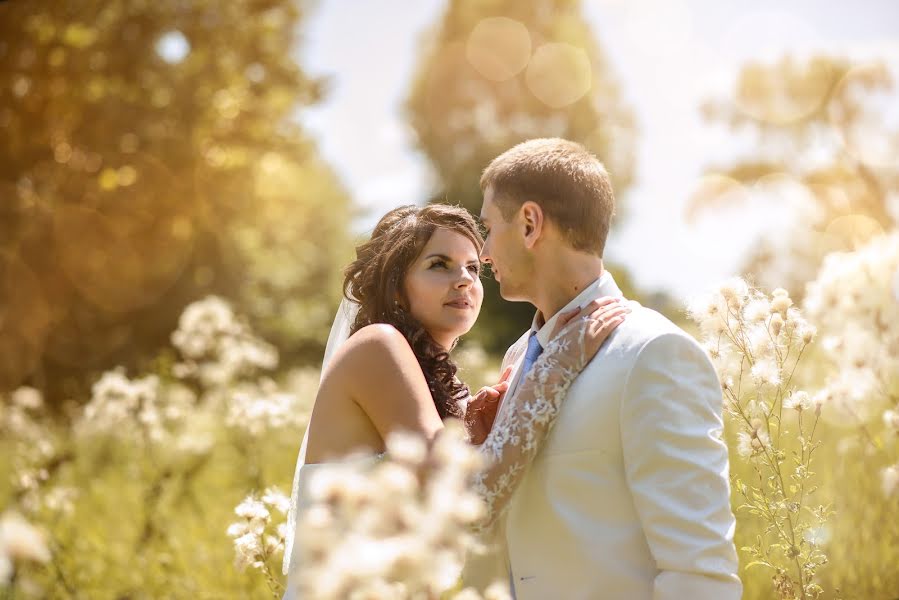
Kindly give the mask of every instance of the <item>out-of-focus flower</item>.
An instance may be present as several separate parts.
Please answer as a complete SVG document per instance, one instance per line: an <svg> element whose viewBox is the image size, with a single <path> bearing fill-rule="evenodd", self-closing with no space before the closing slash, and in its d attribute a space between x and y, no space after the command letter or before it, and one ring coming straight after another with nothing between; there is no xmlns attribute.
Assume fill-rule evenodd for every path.
<svg viewBox="0 0 899 600"><path fill-rule="evenodd" d="M257 568L262 565L262 546L260 538L256 533L248 532L238 537L234 540L234 544L236 552L235 564L239 570L243 570L250 566Z"/></svg>
<svg viewBox="0 0 899 600"><path fill-rule="evenodd" d="M481 463L476 451L465 442L463 433L451 427L437 439L429 454L424 443L402 435L390 437L387 456L380 460L355 459L316 469L309 483L306 501L298 520L298 533L294 551L301 569L296 575L301 597L313 597L325 600L388 593L390 598L404 599L445 593L456 585L466 553L478 546L468 527L483 515L483 504L468 488L470 478ZM504 587L491 588L491 597L503 598ZM457 597L482 598L473 589Z"/></svg>
<svg viewBox="0 0 899 600"><path fill-rule="evenodd" d="M43 397L39 390L31 387L24 386L13 391L11 395L11 400L12 404L21 408L32 411L40 409L43 405Z"/></svg>
<svg viewBox="0 0 899 600"><path fill-rule="evenodd" d="M883 494L888 497L892 496L899 486L899 465L893 465L883 469L881 473L881 479Z"/></svg>
<svg viewBox="0 0 899 600"><path fill-rule="evenodd" d="M184 360L174 366L174 374L181 378L195 378L206 386L225 386L243 376L252 375L258 371L274 369L278 363L278 354L274 347L255 336L246 324L235 315L230 305L221 298L211 296L189 305L180 316L178 329L171 336L172 343L180 352Z"/></svg>
<svg viewBox="0 0 899 600"><path fill-rule="evenodd" d="M259 436L284 427L300 427L306 420L305 412L299 407L299 400L295 395L281 390L274 381L264 378L257 382L238 384L227 396L227 414L225 420L227 426L242 430L253 436Z"/></svg>
<svg viewBox="0 0 899 600"><path fill-rule="evenodd" d="M899 266L899 231L873 239L857 251L832 253L825 258L816 279L807 285L805 310L818 324L823 339L821 345L838 371L828 382L835 408L831 416L841 422L868 421L882 412L883 392L899 387L899 305L892 291L892 283Z"/></svg>
<svg viewBox="0 0 899 600"><path fill-rule="evenodd" d="M74 510L74 503L79 495L79 490L73 487L57 486L46 492L43 496L43 503L46 508L54 512L64 515L70 515Z"/></svg>
<svg viewBox="0 0 899 600"><path fill-rule="evenodd" d="M811 408L812 403L808 393L804 391L794 391L785 398L783 402L783 407L787 409L792 409L800 412Z"/></svg>
<svg viewBox="0 0 899 600"><path fill-rule="evenodd" d="M235 551L235 565L240 571L249 567L266 571L271 569L268 560L283 552L286 531L284 522L273 526L270 509L275 508L285 514L290 501L278 488L268 488L260 499L253 495L248 496L236 507L234 512L241 519L227 526L226 534L233 539Z"/></svg>
<svg viewBox="0 0 899 600"><path fill-rule="evenodd" d="M45 563L50 560L51 556L44 533L29 523L18 513L7 511L0 518L0 584L5 584L13 574L17 562L32 562Z"/></svg>
<svg viewBox="0 0 899 600"><path fill-rule="evenodd" d="M161 444L171 442L173 434L193 411L196 399L192 391L179 384L163 386L157 376L149 375L141 378L129 379L121 368L104 373L92 388L92 396L75 425L77 433L81 435L109 435L134 441Z"/></svg>
<svg viewBox="0 0 899 600"><path fill-rule="evenodd" d="M782 380L781 373L776 361L771 358L763 358L755 363L751 369L750 373L755 381L760 384L767 384L772 386L776 386L780 384Z"/></svg>
<svg viewBox="0 0 899 600"><path fill-rule="evenodd" d="M886 410L883 415L883 420L886 427L891 430L899 433L899 412L892 410Z"/></svg>
<svg viewBox="0 0 899 600"><path fill-rule="evenodd" d="M290 498L277 487L270 487L266 489L261 498L262 503L268 507L276 509L282 514L286 515L290 506Z"/></svg>

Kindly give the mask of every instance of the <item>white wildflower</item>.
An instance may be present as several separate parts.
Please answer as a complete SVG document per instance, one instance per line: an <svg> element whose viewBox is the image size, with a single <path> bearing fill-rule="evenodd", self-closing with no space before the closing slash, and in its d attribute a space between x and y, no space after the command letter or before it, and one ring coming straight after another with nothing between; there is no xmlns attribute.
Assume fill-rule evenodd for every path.
<svg viewBox="0 0 899 600"><path fill-rule="evenodd" d="M885 496L890 497L899 487L899 464L884 468L881 472L881 476L882 490Z"/></svg>
<svg viewBox="0 0 899 600"><path fill-rule="evenodd" d="M898 433L899 433L899 412L892 410L886 410L883 414L883 421L886 427Z"/></svg>
<svg viewBox="0 0 899 600"><path fill-rule="evenodd" d="M802 343L806 345L810 344L813 341L817 334L817 330L813 325L805 324L797 328L797 334Z"/></svg>
<svg viewBox="0 0 899 600"><path fill-rule="evenodd" d="M512 597L507 583L501 581L497 581L488 586L484 593L484 600L511 600Z"/></svg>
<svg viewBox="0 0 899 600"><path fill-rule="evenodd" d="M0 516L0 556L5 556L14 564L18 561L28 561L45 563L50 560L51 556L44 533L29 523L17 513L7 512Z"/></svg>
<svg viewBox="0 0 899 600"><path fill-rule="evenodd" d="M763 323L752 327L747 331L748 345L751 354L757 363L763 359L770 358L774 355L775 346L771 334L768 329Z"/></svg>
<svg viewBox="0 0 899 600"><path fill-rule="evenodd" d="M781 384L781 373L776 361L770 358L763 358L754 364L750 372L751 375L757 384L766 384L774 386Z"/></svg>
<svg viewBox="0 0 899 600"><path fill-rule="evenodd" d="M82 434L102 434L134 439L143 437L135 434L142 431L152 441L161 441L166 437L165 420L161 413L160 386L159 378L155 374L136 379L128 379L121 368L104 373L92 387L92 398L84 408L76 428Z"/></svg>
<svg viewBox="0 0 899 600"><path fill-rule="evenodd" d="M739 277L734 277L722 283L719 288L719 292L729 307L734 310L740 310L744 305L747 299L749 292L749 287L745 280Z"/></svg>
<svg viewBox="0 0 899 600"><path fill-rule="evenodd" d="M812 407L812 402L807 392L803 391L794 391L787 396L783 401L783 407L787 409L792 409L801 412Z"/></svg>
<svg viewBox="0 0 899 600"><path fill-rule="evenodd" d="M43 505L51 511L65 515L69 515L73 513L74 509L74 503L79 496L79 490L73 487L57 486L47 491L43 496Z"/></svg>
<svg viewBox="0 0 899 600"><path fill-rule="evenodd" d="M249 496L236 507L234 512L239 516L251 520L258 520L267 522L270 518L270 513L263 502L259 501L254 496Z"/></svg>
<svg viewBox="0 0 899 600"><path fill-rule="evenodd" d="M181 315L178 328L171 336L172 343L178 349L184 360L173 367L173 373L180 378L198 378L205 386L225 386L242 376L254 374L257 370L272 370L278 365L278 355L274 347L253 335L248 326L235 315L230 305L221 298L211 296L187 306Z"/></svg>
<svg viewBox="0 0 899 600"><path fill-rule="evenodd" d="M875 238L854 252L835 252L825 258L816 279L808 284L804 303L807 314L818 324L825 341L822 346L832 363L842 371L850 371L837 376L833 396L845 411L834 413L834 418L843 419L845 412L861 415L863 420L871 419L878 411L872 410L884 400L884 391L896 388L899 383L899 304L891 288L899 266L899 231Z"/></svg>
<svg viewBox="0 0 899 600"><path fill-rule="evenodd" d="M26 410L33 411L40 409L43 405L43 398L40 391L31 387L24 386L14 390L11 394L11 402L13 405Z"/></svg>
<svg viewBox="0 0 899 600"><path fill-rule="evenodd" d="M301 411L297 409L298 399L292 394L280 390L271 379L262 379L255 383L248 383L235 387L228 400L227 414L225 421L228 426L242 430L255 437L269 433L274 429L296 426L298 418L303 418Z"/></svg>
<svg viewBox="0 0 899 600"><path fill-rule="evenodd" d="M427 446L424 440L420 436L405 432L393 432L387 437L386 444L388 452L393 459L413 465L418 465L422 463L427 455Z"/></svg>
<svg viewBox="0 0 899 600"><path fill-rule="evenodd" d="M763 296L753 298L749 301L744 309L744 318L751 323L757 323L767 320L771 313L771 304L768 299Z"/></svg>
<svg viewBox="0 0 899 600"><path fill-rule="evenodd" d="M781 288L779 288L774 291L771 303L771 310L782 315L786 314L788 309L793 305L793 301L788 295L786 291Z"/></svg>
<svg viewBox="0 0 899 600"><path fill-rule="evenodd" d="M306 498L297 524L304 534L294 545L298 563L304 565L297 579L300 596L324 599L384 597L403 599L439 595L452 589L458 580L466 553L477 546L467 527L483 513L483 505L466 487L479 461L471 456L478 454L464 440L463 433L451 425L435 442L429 456L423 441L414 443L404 436L391 438L386 456L376 463L358 458L316 469L308 482Z"/></svg>
<svg viewBox="0 0 899 600"><path fill-rule="evenodd" d="M779 313L775 313L770 317L769 327L772 335L776 337L780 334L785 324L784 320Z"/></svg>
<svg viewBox="0 0 899 600"><path fill-rule="evenodd" d="M270 487L266 489L261 498L262 502L269 507L273 508L286 515L290 506L290 498L277 487Z"/></svg>
<svg viewBox="0 0 899 600"><path fill-rule="evenodd" d="M261 567L263 563L260 559L262 554L262 547L259 536L254 533L247 533L233 540L236 552L235 564L239 570L244 570L249 566L256 568Z"/></svg>
<svg viewBox="0 0 899 600"><path fill-rule="evenodd" d="M743 458L748 458L753 454L752 437L748 432L741 431L737 433L737 453Z"/></svg>
<svg viewBox="0 0 899 600"><path fill-rule="evenodd" d="M727 304L719 294L707 294L692 297L687 304L687 315L698 324L704 335L711 337L721 336L727 330L729 317Z"/></svg>

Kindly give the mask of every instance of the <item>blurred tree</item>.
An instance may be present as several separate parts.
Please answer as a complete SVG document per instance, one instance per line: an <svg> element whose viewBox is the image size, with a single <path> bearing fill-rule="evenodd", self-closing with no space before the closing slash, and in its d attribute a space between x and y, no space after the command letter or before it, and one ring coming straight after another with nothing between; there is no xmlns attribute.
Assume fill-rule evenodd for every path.
<svg viewBox="0 0 899 600"><path fill-rule="evenodd" d="M230 2L164 0L57 3L44 0L0 4L0 390L29 379L55 397L76 392L95 371L115 364L136 365L164 344L182 307L199 296L215 292L234 299L255 321L261 333L293 356L317 353L325 336L339 289L352 205L330 169L316 157L316 149L292 118L298 108L318 101L323 85L303 72L293 58L305 4L282 0L241 0Z"/></svg>
<svg viewBox="0 0 899 600"><path fill-rule="evenodd" d="M531 138L559 136L580 142L596 154L608 168L620 200L633 177L635 119L621 97L618 84L581 13L580 0L543 0L539 2L451 0L437 29L430 34L407 101L408 117L417 135L418 145L434 166L440 190L432 200L463 205L477 215L482 201L478 182L482 171L493 158L517 143ZM534 311L529 304L511 304L500 299L495 281L487 279L483 314L473 334L492 351L504 350L530 323Z"/></svg>
<svg viewBox="0 0 899 600"><path fill-rule="evenodd" d="M702 109L708 121L727 125L738 139L734 146L751 148L731 163L712 167L687 207L689 217L736 203L762 203L781 214L771 219L773 233L761 239L745 267L760 285L788 287L793 295L801 298L805 283L815 277L823 256L830 251L854 249L875 235L896 226L899 215L899 126L894 79L899 62L855 63L846 59L818 55L802 62L788 56L773 64L747 64L739 74L733 98L708 101ZM785 222L791 227L786 233L776 226Z"/></svg>

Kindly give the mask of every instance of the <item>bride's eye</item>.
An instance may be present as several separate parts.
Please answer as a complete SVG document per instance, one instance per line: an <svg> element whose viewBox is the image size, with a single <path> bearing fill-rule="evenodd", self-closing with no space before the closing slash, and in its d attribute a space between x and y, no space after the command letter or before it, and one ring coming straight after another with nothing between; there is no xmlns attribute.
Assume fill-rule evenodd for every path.
<svg viewBox="0 0 899 600"><path fill-rule="evenodd" d="M480 266L481 265L472 263L468 267L469 271L476 275L480 275Z"/></svg>
<svg viewBox="0 0 899 600"><path fill-rule="evenodd" d="M434 268L436 267L445 268L448 266L447 265L446 261L441 260L437 260L431 264L429 268Z"/></svg>

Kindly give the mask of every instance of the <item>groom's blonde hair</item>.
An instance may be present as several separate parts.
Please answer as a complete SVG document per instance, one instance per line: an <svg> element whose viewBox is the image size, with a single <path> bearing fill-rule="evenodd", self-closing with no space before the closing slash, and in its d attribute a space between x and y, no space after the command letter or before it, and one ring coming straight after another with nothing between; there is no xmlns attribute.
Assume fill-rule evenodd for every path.
<svg viewBox="0 0 899 600"><path fill-rule="evenodd" d="M524 202L533 201L541 207L545 214L565 235L569 243L576 249L602 256L615 208L614 194L608 173L599 159L580 144L559 138L540 138L526 141L515 146L494 159L483 172L480 182L482 192L492 187L495 201L506 222L511 219Z"/></svg>

